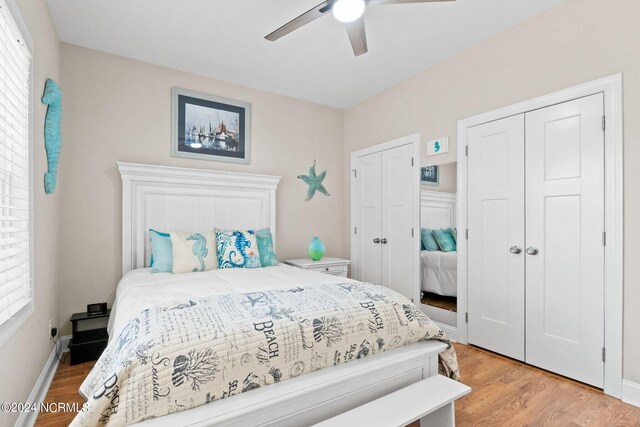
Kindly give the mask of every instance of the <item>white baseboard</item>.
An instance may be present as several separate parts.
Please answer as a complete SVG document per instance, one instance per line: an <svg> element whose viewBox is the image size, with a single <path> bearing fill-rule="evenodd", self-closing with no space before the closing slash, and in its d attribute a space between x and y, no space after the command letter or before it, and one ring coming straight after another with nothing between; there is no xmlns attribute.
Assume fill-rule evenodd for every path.
<svg viewBox="0 0 640 427"><path fill-rule="evenodd" d="M457 342L457 328L437 321L433 322L438 326L446 333L448 338L453 342Z"/></svg>
<svg viewBox="0 0 640 427"><path fill-rule="evenodd" d="M622 380L622 401L635 406L640 407L640 383L636 383L628 380Z"/></svg>
<svg viewBox="0 0 640 427"><path fill-rule="evenodd" d="M50 355L27 400L30 403L43 403L59 363L57 354L61 355L64 351L68 351L68 346L71 336L62 336L58 342L57 346L54 346ZM22 412L16 422L15 427L34 427L39 411L34 412Z"/></svg>

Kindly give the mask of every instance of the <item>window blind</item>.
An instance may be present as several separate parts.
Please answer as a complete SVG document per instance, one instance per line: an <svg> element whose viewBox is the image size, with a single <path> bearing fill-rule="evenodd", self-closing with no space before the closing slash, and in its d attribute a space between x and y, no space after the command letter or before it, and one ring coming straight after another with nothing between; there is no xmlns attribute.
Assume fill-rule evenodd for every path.
<svg viewBox="0 0 640 427"><path fill-rule="evenodd" d="M0 328L14 317L24 308L31 303L33 297L30 274L30 167L29 136L30 64L31 56L21 33L4 0L0 0Z"/></svg>

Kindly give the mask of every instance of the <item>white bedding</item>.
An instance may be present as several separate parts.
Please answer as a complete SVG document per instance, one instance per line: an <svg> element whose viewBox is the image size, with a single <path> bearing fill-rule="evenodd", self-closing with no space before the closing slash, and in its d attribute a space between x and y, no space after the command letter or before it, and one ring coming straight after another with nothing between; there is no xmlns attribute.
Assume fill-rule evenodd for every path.
<svg viewBox="0 0 640 427"><path fill-rule="evenodd" d="M220 269L203 272L179 274L163 273L152 273L150 268L133 270L126 273L119 283L109 322L108 330L110 339L128 322L131 317L139 313L143 308L154 305L163 305L170 302L219 294L243 293L268 289L285 289L302 285L333 284L357 282L346 278L309 271L286 265L254 269Z"/></svg>
<svg viewBox="0 0 640 427"><path fill-rule="evenodd" d="M118 288L111 326L111 341L79 389L87 399L88 410L79 413L72 423L74 427L99 425L122 426L202 405L320 370L424 340L434 340L449 343L445 333L405 297L385 287L285 266L256 269L233 269L175 275L153 274L148 270L133 271L125 275ZM459 379L455 350L450 346L439 355L439 373Z"/></svg>
<svg viewBox="0 0 640 427"><path fill-rule="evenodd" d="M422 291L433 293L445 296L457 296L457 252L427 251L421 251L421 287Z"/></svg>

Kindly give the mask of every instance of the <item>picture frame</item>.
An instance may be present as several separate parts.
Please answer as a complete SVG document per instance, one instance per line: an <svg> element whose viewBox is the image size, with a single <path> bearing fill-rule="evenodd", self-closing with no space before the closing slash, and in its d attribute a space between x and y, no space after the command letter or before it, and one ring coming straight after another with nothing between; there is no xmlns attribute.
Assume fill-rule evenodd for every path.
<svg viewBox="0 0 640 427"><path fill-rule="evenodd" d="M177 157L244 164L250 164L251 144L251 104L241 101L229 99L178 88L172 88L172 123L171 156Z"/></svg>
<svg viewBox="0 0 640 427"><path fill-rule="evenodd" d="M431 166L421 167L420 174L421 180L421 184L429 185L434 186L439 186L439 168L436 164Z"/></svg>

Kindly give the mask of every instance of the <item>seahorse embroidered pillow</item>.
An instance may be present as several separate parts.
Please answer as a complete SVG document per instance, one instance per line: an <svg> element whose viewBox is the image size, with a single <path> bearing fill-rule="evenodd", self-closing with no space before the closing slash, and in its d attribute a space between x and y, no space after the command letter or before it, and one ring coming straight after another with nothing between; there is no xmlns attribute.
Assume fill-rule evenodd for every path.
<svg viewBox="0 0 640 427"><path fill-rule="evenodd" d="M172 231L170 234L172 246L173 258L172 273L178 273L199 272L217 269L217 261L215 235L214 231L198 232L178 232Z"/></svg>
<svg viewBox="0 0 640 427"><path fill-rule="evenodd" d="M260 268L261 266L256 236L256 233L252 230L216 230L218 264L220 269L233 268Z"/></svg>

